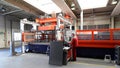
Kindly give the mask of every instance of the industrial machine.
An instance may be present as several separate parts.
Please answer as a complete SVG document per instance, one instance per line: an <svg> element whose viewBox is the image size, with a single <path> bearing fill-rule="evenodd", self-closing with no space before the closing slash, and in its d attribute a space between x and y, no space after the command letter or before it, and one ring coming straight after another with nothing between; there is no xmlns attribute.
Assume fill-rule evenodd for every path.
<svg viewBox="0 0 120 68"><path fill-rule="evenodd" d="M58 15L58 17L56 18L50 18L40 19L38 20L37 18L38 22L39 23L36 23L38 27L38 30L37 31L23 32L22 31L22 35L23 39L22 37L24 43L27 42L28 46L27 48L32 52L48 53L48 50L52 50L51 51L53 50L49 49L52 44L48 43L47 44L45 43L41 43L42 42L56 42L54 43L61 41L62 43L66 42L68 43L71 37L71 35L70 35L72 31L71 30L71 22L66 18L64 16ZM114 60L115 54L115 47L116 45L120 45L120 29L103 29L101 30L77 30L76 33L77 36L79 41L78 40L78 45L76 46L77 52L77 56L86 57L101 58L103 59L106 54L112 55L111 56L112 60ZM65 49L66 48L68 49L67 54L68 55L69 55L68 59L69 58L70 60L70 52L68 52L70 47L66 47L64 48L65 44L62 44L63 48L62 50L66 52ZM49 25L45 23L45 22L49 23ZM37 42L41 42L39 43ZM69 46L68 44L67 46ZM43 49L45 50L42 50ZM50 55L51 57L51 54Z"/></svg>
<svg viewBox="0 0 120 68"><path fill-rule="evenodd" d="M41 40L45 39L40 37L42 36L43 38L44 36L43 37L41 33L43 32L42 31L38 31L37 29L38 28L36 27L41 25L35 22L32 22L25 19L26 20L22 19L24 20L21 20L21 26L22 40L22 47L23 53L28 52L32 52L39 53L37 52L42 53L46 53L47 48L49 47L49 43L42 43L44 42L40 43L40 39ZM33 28L26 32L25 30L24 32L24 25L27 24L33 25Z"/></svg>
<svg viewBox="0 0 120 68"><path fill-rule="evenodd" d="M77 30L76 32L79 40L78 44L80 44L76 47L88 47L103 48L115 48L116 45L120 45L120 29L104 29L102 30Z"/></svg>
<svg viewBox="0 0 120 68"><path fill-rule="evenodd" d="M78 37L78 46L76 46L77 50L77 56L86 57L97 58L104 59L104 56L107 55L111 55L112 60L115 60L115 48L117 44L119 47L120 43L120 29L103 29L101 30L77 30L76 33Z"/></svg>
<svg viewBox="0 0 120 68"><path fill-rule="evenodd" d="M22 44L21 42L22 49L22 53L25 53L26 47L24 46L30 42L34 42L35 38L34 39L35 33L33 32L37 30L37 26L38 26L40 25L35 22L29 21L26 19L21 19L20 22L20 29L22 37ZM25 32L24 29L24 25L27 24L32 25L33 28L32 29L31 28L29 32ZM31 33L31 31L32 31L32 32Z"/></svg>
<svg viewBox="0 0 120 68"><path fill-rule="evenodd" d="M36 19L36 21L37 23L35 24L39 24L38 29L38 30L33 29L32 31L28 32L23 32L22 34L22 38L24 43L27 43L26 49L24 49L28 52L47 53L49 53L49 61L50 59L49 63L52 64L56 63L57 62L52 62L52 60L57 61L59 59L57 55L62 54L61 56L62 60L62 64L66 65L69 59L70 61L71 57L71 45L70 47L69 43L71 36L72 32L71 34L71 23L69 19L68 18L70 17L65 16L65 17L59 14L56 18L50 18L40 19ZM55 43L61 43L56 45L54 46L53 44ZM57 49L57 52L60 52L58 53L56 53L55 50ZM61 47L63 48L58 49L56 48L58 48ZM50 50L50 52L47 51ZM58 65L60 65L59 63ZM55 59L56 58L58 59Z"/></svg>
<svg viewBox="0 0 120 68"><path fill-rule="evenodd" d="M56 34L56 41L51 42L50 45L50 53L49 60L49 64L58 65L66 65L69 59L70 61L72 53L71 47L69 43L69 38L71 37L67 34L68 33L66 32L71 30L71 22L67 19L60 15L58 15L57 19ZM61 20L63 22L64 26L64 30L60 28Z"/></svg>
<svg viewBox="0 0 120 68"><path fill-rule="evenodd" d="M22 49L24 54L25 50L32 52L47 53L49 53L49 64L61 65L65 64L65 66L70 58L71 60L71 48L69 42L71 38L72 31L71 30L71 21L67 18L61 15L58 15L57 18L53 18L37 19L36 20L37 23L35 23L25 20L26 19L21 20L21 24L22 42ZM76 34L78 38L78 45L76 46L77 52L77 56L98 58L102 58L103 59L106 54L111 55L112 60L114 60L115 54L115 46L118 45L119 47L120 43L120 29L104 29L100 30L78 30L77 29ZM31 24L33 25L33 29L30 29L32 30L28 32L24 32L24 24ZM59 58L60 59L61 57L61 62L60 60L58 64L57 62ZM28 45L26 50L24 45ZM44 43L46 42L51 42L49 43ZM37 31L37 27L38 25L38 29ZM117 64L119 61L118 59Z"/></svg>

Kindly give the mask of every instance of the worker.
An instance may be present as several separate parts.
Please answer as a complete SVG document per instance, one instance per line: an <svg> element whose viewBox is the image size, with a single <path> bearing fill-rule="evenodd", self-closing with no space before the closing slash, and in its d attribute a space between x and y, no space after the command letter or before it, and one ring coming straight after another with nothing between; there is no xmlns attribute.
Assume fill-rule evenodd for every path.
<svg viewBox="0 0 120 68"><path fill-rule="evenodd" d="M72 37L74 38L71 39L72 51L72 60L75 61L76 61L76 47L78 44L78 39L76 35L74 34L76 33L72 33Z"/></svg>

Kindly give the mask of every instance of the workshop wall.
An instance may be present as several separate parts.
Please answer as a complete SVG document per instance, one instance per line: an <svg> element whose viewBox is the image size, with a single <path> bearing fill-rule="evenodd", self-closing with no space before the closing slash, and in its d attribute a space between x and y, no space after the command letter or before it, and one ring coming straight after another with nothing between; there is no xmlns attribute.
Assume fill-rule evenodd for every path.
<svg viewBox="0 0 120 68"><path fill-rule="evenodd" d="M20 19L14 16L10 16L9 15L5 16L0 16L0 48L7 48L11 45L10 44L12 33L16 32L20 32ZM25 31L31 31L29 30L33 27L30 25L25 25ZM19 46L20 44L20 42L15 42L15 46Z"/></svg>
<svg viewBox="0 0 120 68"><path fill-rule="evenodd" d="M0 48L6 48L6 47L9 47L9 45L11 40L11 35L12 35L12 32L17 32L20 31L20 26L19 27L20 23L19 23L19 19L13 16L9 16L8 14L7 16L0 16ZM12 31L12 32L11 32Z"/></svg>
<svg viewBox="0 0 120 68"><path fill-rule="evenodd" d="M115 20L115 28L120 28L120 15L116 17L115 16L114 22Z"/></svg>
<svg viewBox="0 0 120 68"><path fill-rule="evenodd" d="M10 47L9 46L11 39L12 33L16 32L20 32L20 20L17 18L13 16L7 16L5 17L6 21L6 47ZM20 44L20 42L15 42L15 46L21 45Z"/></svg>
<svg viewBox="0 0 120 68"><path fill-rule="evenodd" d="M107 28L109 28L109 25L110 25L110 16L107 15L102 15L102 16L89 16L89 17L84 17L83 24L84 26L87 26L86 28L89 29L88 27L90 26L90 27L96 27L96 29L100 29L98 28L99 27L98 25L100 25L102 27L102 25L104 26L104 25L106 26L107 25ZM77 29L80 29L80 19L78 19L78 21L77 21ZM89 25L89 26L88 26Z"/></svg>
<svg viewBox="0 0 120 68"><path fill-rule="evenodd" d="M5 34L5 30L4 17L2 16L0 16L0 48L4 48L5 46L5 37L4 39Z"/></svg>

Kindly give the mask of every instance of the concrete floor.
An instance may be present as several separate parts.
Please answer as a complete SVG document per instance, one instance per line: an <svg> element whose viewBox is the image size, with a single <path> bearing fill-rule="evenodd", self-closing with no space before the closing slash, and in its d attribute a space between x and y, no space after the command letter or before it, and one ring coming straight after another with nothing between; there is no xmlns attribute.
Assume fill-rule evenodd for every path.
<svg viewBox="0 0 120 68"><path fill-rule="evenodd" d="M0 49L0 58L1 56L0 61L0 68L120 68L120 66L114 65L116 64L106 62L102 60L95 59L81 58L77 58L77 61L75 62L69 62L66 67L65 65L63 66L59 66L49 65L48 63L49 57L47 55L43 54L28 53L22 55L14 56L10 56L9 51L8 49Z"/></svg>

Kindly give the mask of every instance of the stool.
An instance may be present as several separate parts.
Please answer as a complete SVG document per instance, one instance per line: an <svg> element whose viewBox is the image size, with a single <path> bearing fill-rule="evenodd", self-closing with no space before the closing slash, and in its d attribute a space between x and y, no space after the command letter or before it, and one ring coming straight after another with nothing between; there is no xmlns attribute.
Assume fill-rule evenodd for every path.
<svg viewBox="0 0 120 68"><path fill-rule="evenodd" d="M111 62L111 55L105 55L104 60L104 61L109 62Z"/></svg>

